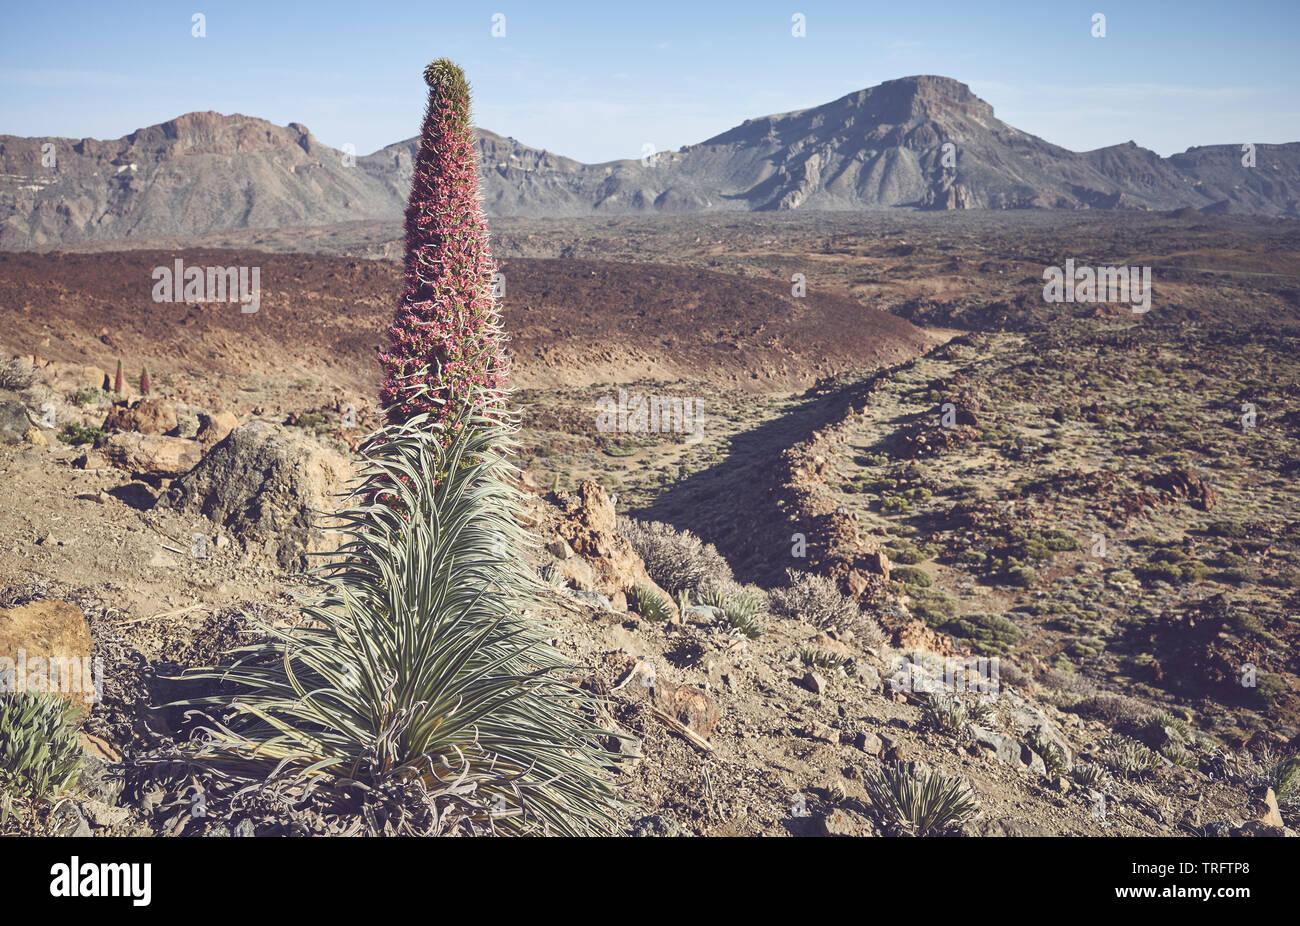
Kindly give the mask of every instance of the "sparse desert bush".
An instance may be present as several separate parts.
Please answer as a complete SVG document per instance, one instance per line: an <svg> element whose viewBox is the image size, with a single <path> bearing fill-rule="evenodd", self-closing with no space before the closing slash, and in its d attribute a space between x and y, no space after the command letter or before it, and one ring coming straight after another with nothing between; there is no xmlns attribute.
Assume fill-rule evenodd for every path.
<svg viewBox="0 0 1300 926"><path fill-rule="evenodd" d="M1300 755L1272 762L1268 770L1268 783L1273 790L1280 807L1284 809L1293 810L1300 804Z"/></svg>
<svg viewBox="0 0 1300 926"><path fill-rule="evenodd" d="M1271 707L1277 699L1288 691L1287 683L1283 677L1274 673L1258 672L1256 678L1256 685L1253 690L1258 701L1266 707Z"/></svg>
<svg viewBox="0 0 1300 926"><path fill-rule="evenodd" d="M934 627L939 627L953 618L956 612L956 602L938 589L923 589L913 586L909 591L914 601L910 609L914 615Z"/></svg>
<svg viewBox="0 0 1300 926"><path fill-rule="evenodd" d="M1223 582L1238 585L1250 585L1255 583L1255 574L1254 570L1248 567L1236 567L1223 570L1216 574L1216 579Z"/></svg>
<svg viewBox="0 0 1300 926"><path fill-rule="evenodd" d="M931 587L932 580L928 573L918 568L909 566L898 566L891 571L891 578L906 585L914 585L923 588Z"/></svg>
<svg viewBox="0 0 1300 926"><path fill-rule="evenodd" d="M980 655L1002 655L1010 652L1023 636L1023 631L1010 619L1001 615L985 614L971 614L945 624L943 630L949 634L969 640L973 650Z"/></svg>
<svg viewBox="0 0 1300 926"><path fill-rule="evenodd" d="M1155 753L1143 744L1126 737L1114 736L1106 739L1102 744L1104 751L1104 760L1108 766L1118 773L1126 777L1141 777L1154 769L1159 761Z"/></svg>
<svg viewBox="0 0 1300 926"><path fill-rule="evenodd" d="M106 438L105 433L99 427L86 427L79 424L69 423L56 435L59 440L74 446L79 446L87 444L97 444Z"/></svg>
<svg viewBox="0 0 1300 926"><path fill-rule="evenodd" d="M1106 773L1104 767L1095 763L1076 762L1071 770L1071 777L1076 783L1085 788L1094 789L1098 788L1106 779Z"/></svg>
<svg viewBox="0 0 1300 926"><path fill-rule="evenodd" d="M1035 730L1029 740L1029 745L1042 759L1049 776L1053 778L1065 775L1068 769L1066 756L1057 744L1043 735L1041 731Z"/></svg>
<svg viewBox="0 0 1300 926"><path fill-rule="evenodd" d="M1271 573L1263 577L1262 582L1269 586L1281 589L1291 589L1300 588L1300 570L1292 567L1283 567L1276 574Z"/></svg>
<svg viewBox="0 0 1300 926"><path fill-rule="evenodd" d="M1103 650L1101 642L1095 639L1076 638L1066 643L1065 654L1075 660L1080 661L1099 656Z"/></svg>
<svg viewBox="0 0 1300 926"><path fill-rule="evenodd" d="M1151 563L1170 563L1174 564L1183 562L1187 559L1187 555L1177 548L1163 548L1153 551L1148 558Z"/></svg>
<svg viewBox="0 0 1300 926"><path fill-rule="evenodd" d="M1113 729L1124 730L1139 730L1149 714L1149 708L1138 700L1122 695L1103 693L1084 699L1073 709L1082 716L1099 720Z"/></svg>
<svg viewBox="0 0 1300 926"><path fill-rule="evenodd" d="M1137 582L1137 578L1132 571L1125 569L1116 569L1106 573L1106 583L1118 587L1130 586Z"/></svg>
<svg viewBox="0 0 1300 926"><path fill-rule="evenodd" d="M885 825L921 837L943 833L959 827L979 810L975 798L967 783L959 777L950 777L915 763L897 763L867 770L863 776L863 788Z"/></svg>
<svg viewBox="0 0 1300 926"><path fill-rule="evenodd" d="M1041 536L1047 549L1053 552L1074 551L1080 549L1080 543L1076 537L1063 531L1052 529L1042 532Z"/></svg>
<svg viewBox="0 0 1300 926"><path fill-rule="evenodd" d="M668 599L648 586L642 584L638 584L633 587L632 596L635 608L639 614L649 620L656 623L667 621L671 618L672 613Z"/></svg>
<svg viewBox="0 0 1300 926"><path fill-rule="evenodd" d="M876 621L864 613L856 601L842 593L833 579L812 573L787 569L789 585L771 592L771 604L777 613L791 618L804 620L820 628L852 629L862 643L870 648L884 643L884 635Z"/></svg>
<svg viewBox="0 0 1300 926"><path fill-rule="evenodd" d="M885 551L892 562L907 565L913 565L933 557L938 550L935 546L927 544L920 546L904 540L895 540L885 546Z"/></svg>
<svg viewBox="0 0 1300 926"><path fill-rule="evenodd" d="M751 639L756 639L762 635L762 626L759 619L764 607L763 598L757 590L747 589L729 597L721 607L727 621L735 631Z"/></svg>
<svg viewBox="0 0 1300 926"><path fill-rule="evenodd" d="M882 493L880 497L880 510L885 513L892 514L902 514L911 510L912 504L912 500L901 494Z"/></svg>
<svg viewBox="0 0 1300 926"><path fill-rule="evenodd" d="M80 407L84 407L88 405L94 405L107 400L108 395L103 389L96 387L81 387L69 396L68 400L70 404Z"/></svg>
<svg viewBox="0 0 1300 926"><path fill-rule="evenodd" d="M1178 565L1167 563L1156 563L1142 567L1135 567L1133 571L1142 582L1153 583L1163 581L1172 584L1177 584L1181 582L1181 570Z"/></svg>
<svg viewBox="0 0 1300 926"><path fill-rule="evenodd" d="M300 413L291 413L286 421L287 425L300 428L318 438L323 438L331 434L331 427L325 415L319 411L307 411Z"/></svg>
<svg viewBox="0 0 1300 926"><path fill-rule="evenodd" d="M1022 688L1031 681L1030 676L1017 664L1004 656L999 661L999 667L1000 679L1007 684Z"/></svg>
<svg viewBox="0 0 1300 926"><path fill-rule="evenodd" d="M1210 534L1221 537L1239 539L1248 537L1250 532L1248 526L1241 521L1231 520L1221 520L1210 523L1207 530Z"/></svg>
<svg viewBox="0 0 1300 926"><path fill-rule="evenodd" d="M1038 578L1037 572L1029 567L1020 565L1010 567L1003 576L1005 584L1018 588L1030 588L1037 584Z"/></svg>
<svg viewBox="0 0 1300 926"><path fill-rule="evenodd" d="M618 521L618 531L626 538L643 561L650 577L663 588L673 594L683 590L695 592L713 585L735 584L730 566L712 544L707 544L689 530L679 530L662 522L646 522L621 516Z"/></svg>
<svg viewBox="0 0 1300 926"><path fill-rule="evenodd" d="M37 381L37 370L30 360L23 358L14 358L0 363L0 388L17 391L21 391L29 388Z"/></svg>
<svg viewBox="0 0 1300 926"><path fill-rule="evenodd" d="M1039 679L1045 688L1078 699L1088 698L1096 695L1096 687L1090 682L1076 673L1066 672L1051 668L1046 668L1041 672Z"/></svg>
<svg viewBox="0 0 1300 926"><path fill-rule="evenodd" d="M927 698L922 706L922 718L925 723L937 730L963 735L968 729L970 720L964 703L959 699L946 694L936 694Z"/></svg>
<svg viewBox="0 0 1300 926"><path fill-rule="evenodd" d="M24 692L0 694L0 791L35 800L45 800L74 783L80 771L82 760L77 707L67 700L52 694Z"/></svg>
<svg viewBox="0 0 1300 926"><path fill-rule="evenodd" d="M1171 584L1182 584L1201 580L1210 572L1209 567L1197 560L1189 559L1182 551L1175 549L1160 549L1151 554L1146 565L1134 567L1133 572L1138 578L1145 582L1165 581Z"/></svg>
<svg viewBox="0 0 1300 926"><path fill-rule="evenodd" d="M799 652L799 660L804 667L815 669L821 669L832 672L843 672L851 661L850 657L808 648L802 648Z"/></svg>
<svg viewBox="0 0 1300 926"><path fill-rule="evenodd" d="M192 695L184 704L215 713L186 750L188 760L222 783L298 803L312 796L360 830L377 834L486 833L579 835L612 831L619 806L606 775L613 765L600 741L609 734L594 725L598 702L563 679L571 667L547 641L548 631L527 614L539 610L540 582L528 566L512 469L500 451L510 443L499 416L463 413L445 425L424 414L384 428L364 447L351 507L339 514L346 543L312 578L302 604L303 622L264 628L269 638L236 651L232 665L187 673L186 678L224 686L222 693Z"/></svg>

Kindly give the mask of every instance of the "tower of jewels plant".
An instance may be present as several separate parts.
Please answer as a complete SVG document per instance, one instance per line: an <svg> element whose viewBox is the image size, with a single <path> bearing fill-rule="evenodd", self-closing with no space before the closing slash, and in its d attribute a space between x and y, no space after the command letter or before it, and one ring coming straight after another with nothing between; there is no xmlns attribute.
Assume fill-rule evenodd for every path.
<svg viewBox="0 0 1300 926"><path fill-rule="evenodd" d="M380 834L499 833L597 834L616 830L623 806L610 780L613 759L599 725L600 705L592 695L564 680L573 670L548 640L555 633L542 622L541 580L529 565L510 450L515 425L502 393L505 363L492 292L492 274L468 122L468 86L460 69L444 58L428 66L429 103L407 216L406 290L393 325L382 396L388 420L365 444L349 505L335 516L345 543L311 575L298 624L264 628L264 640L238 650L231 665L187 673L204 688L183 702L200 711L186 758L220 794L263 793L342 821L335 830Z"/></svg>
<svg viewBox="0 0 1300 926"><path fill-rule="evenodd" d="M508 368L493 293L494 265L479 193L477 163L470 121L470 90L463 71L448 59L438 59L424 70L429 92L405 219L405 288L389 331L390 349L380 357L385 377L380 397L392 423L426 412L439 422L454 419L471 389L489 404L496 402Z"/></svg>

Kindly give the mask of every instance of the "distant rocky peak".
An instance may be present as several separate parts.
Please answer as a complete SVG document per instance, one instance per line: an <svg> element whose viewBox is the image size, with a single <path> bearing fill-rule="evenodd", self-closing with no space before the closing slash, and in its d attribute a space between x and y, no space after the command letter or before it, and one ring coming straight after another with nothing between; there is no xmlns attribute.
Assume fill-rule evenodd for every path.
<svg viewBox="0 0 1300 926"><path fill-rule="evenodd" d="M902 123L924 118L940 118L946 115L975 116L986 120L994 118L993 107L975 95L966 84L947 77L931 75L919 75L888 81L856 94L859 106L875 114L883 122Z"/></svg>

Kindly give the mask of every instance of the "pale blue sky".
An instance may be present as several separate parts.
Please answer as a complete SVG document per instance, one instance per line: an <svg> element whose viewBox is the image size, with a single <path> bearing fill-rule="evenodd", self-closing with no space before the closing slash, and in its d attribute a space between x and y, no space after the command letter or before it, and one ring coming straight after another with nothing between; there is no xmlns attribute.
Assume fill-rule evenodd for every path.
<svg viewBox="0 0 1300 926"><path fill-rule="evenodd" d="M307 125L321 141L339 148L350 142L363 154L417 133L424 102L423 64L444 55L464 65L475 89L475 123L523 142L586 161L639 156L646 141L663 150L700 141L751 117L816 105L885 80L915 74L942 74L968 83L1006 122L1077 151L1133 140L1167 155L1197 144L1300 141L1300 1L1222 3L1037 0L991 4L934 0L905 3L732 2L482 3L100 2L6 2L0 17L0 134L113 138L189 111L209 109ZM1093 12L1106 14L1107 37L1090 36ZM792 14L806 16L806 38L791 36ZM206 16L206 38L191 36L194 12ZM505 38L491 36L494 13L505 14Z"/></svg>

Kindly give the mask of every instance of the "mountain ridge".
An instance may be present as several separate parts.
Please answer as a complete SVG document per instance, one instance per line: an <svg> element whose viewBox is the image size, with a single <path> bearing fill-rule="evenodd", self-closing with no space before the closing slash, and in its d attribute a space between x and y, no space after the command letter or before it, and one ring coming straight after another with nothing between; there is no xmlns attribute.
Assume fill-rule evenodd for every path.
<svg viewBox="0 0 1300 926"><path fill-rule="evenodd" d="M912 209L1194 209L1300 217L1300 142L1254 146L1257 167L1246 167L1238 145L1202 145L1166 158L1131 142L1075 153L1006 124L966 84L934 74L893 79L813 107L749 119L702 142L648 157L587 164L476 127L483 201L489 216L555 217L654 212ZM0 247L13 249L89 240L111 240L399 218L405 205L417 139L400 140L363 157L322 144L299 122L281 126L256 117L190 112L111 140L0 136ZM55 166L43 166L46 145L53 145Z"/></svg>

